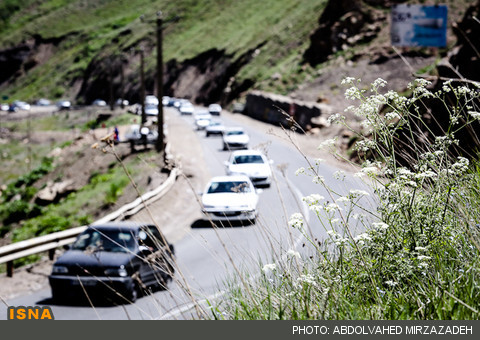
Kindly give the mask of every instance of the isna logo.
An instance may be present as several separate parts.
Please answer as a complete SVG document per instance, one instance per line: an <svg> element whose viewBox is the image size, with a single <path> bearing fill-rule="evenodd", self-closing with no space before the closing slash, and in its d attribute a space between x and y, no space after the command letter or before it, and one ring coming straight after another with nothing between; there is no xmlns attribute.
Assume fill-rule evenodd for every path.
<svg viewBox="0 0 480 340"><path fill-rule="evenodd" d="M10 306L8 309L8 320L54 320L54 316L51 307L47 306L43 307L35 306L20 306L16 307Z"/></svg>

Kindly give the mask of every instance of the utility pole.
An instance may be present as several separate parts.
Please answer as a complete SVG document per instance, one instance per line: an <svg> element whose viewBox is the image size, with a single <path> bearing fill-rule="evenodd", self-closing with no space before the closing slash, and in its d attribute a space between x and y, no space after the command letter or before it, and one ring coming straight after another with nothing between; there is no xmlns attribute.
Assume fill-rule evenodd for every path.
<svg viewBox="0 0 480 340"><path fill-rule="evenodd" d="M114 111L114 97L113 82L113 78L114 66L116 62L114 58L115 57L110 56L109 59L109 74L108 78L109 86L109 106L111 111Z"/></svg>
<svg viewBox="0 0 480 340"><path fill-rule="evenodd" d="M163 111L163 105L162 101L163 95L163 62L162 39L162 27L163 23L162 12L158 10L157 15L157 75L157 87L158 109L158 117L157 121L158 127L158 138L156 144L156 149L158 153L162 152L165 160L165 154L164 131L163 126L164 122Z"/></svg>
<svg viewBox="0 0 480 340"><path fill-rule="evenodd" d="M141 89L140 93L141 107L141 128L146 123L145 102L145 85L144 64L144 53L143 48L140 48L140 75Z"/></svg>

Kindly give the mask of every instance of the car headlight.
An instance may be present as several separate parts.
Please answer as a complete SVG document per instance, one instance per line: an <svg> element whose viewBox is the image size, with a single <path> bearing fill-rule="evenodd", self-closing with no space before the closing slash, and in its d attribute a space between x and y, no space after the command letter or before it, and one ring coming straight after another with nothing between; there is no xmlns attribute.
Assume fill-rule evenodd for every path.
<svg viewBox="0 0 480 340"><path fill-rule="evenodd" d="M64 266L60 266L54 265L52 269L52 274L64 274L68 273L68 268Z"/></svg>
<svg viewBox="0 0 480 340"><path fill-rule="evenodd" d="M204 205L204 209L212 209L216 207L212 205Z"/></svg>
<svg viewBox="0 0 480 340"><path fill-rule="evenodd" d="M127 271L123 265L118 268L110 268L105 270L105 275L110 276L114 276L125 277L128 275Z"/></svg>

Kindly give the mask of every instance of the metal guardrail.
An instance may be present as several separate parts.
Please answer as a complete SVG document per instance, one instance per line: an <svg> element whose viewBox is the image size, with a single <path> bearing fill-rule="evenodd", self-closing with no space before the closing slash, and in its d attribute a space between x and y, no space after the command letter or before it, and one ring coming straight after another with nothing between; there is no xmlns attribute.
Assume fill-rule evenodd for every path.
<svg viewBox="0 0 480 340"><path fill-rule="evenodd" d="M54 252L56 248L73 242L79 234L87 228L86 226L82 226L63 231L57 232L31 239L11 244L0 248L0 264L7 263L7 276L12 277L13 275L13 261L24 257L47 251L49 252L49 258L53 261Z"/></svg>
<svg viewBox="0 0 480 340"><path fill-rule="evenodd" d="M74 242L77 236L87 228L87 226L82 226L26 240L0 247L0 264L7 263L7 276L12 277L13 273L14 265L13 261L24 257L48 251L50 260L54 258L55 249ZM154 190L147 193L138 198L134 201L125 205L116 211L93 223L93 225L112 221L116 219L134 214L143 208L143 204L150 204L162 197L174 185L179 170L175 167L170 173L166 181Z"/></svg>

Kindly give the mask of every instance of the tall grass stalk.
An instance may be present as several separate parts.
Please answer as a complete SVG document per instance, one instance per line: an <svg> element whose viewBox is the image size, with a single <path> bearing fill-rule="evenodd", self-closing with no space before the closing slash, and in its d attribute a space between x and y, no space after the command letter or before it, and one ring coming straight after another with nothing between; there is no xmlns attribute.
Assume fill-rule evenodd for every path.
<svg viewBox="0 0 480 340"><path fill-rule="evenodd" d="M295 251L273 256L270 264L259 263L257 272L245 272L239 285L234 277L227 279L228 293L211 308L213 318L218 319L478 319L480 315L480 165L474 150L464 150L457 135L473 131L480 118L480 84L472 82L456 83L447 81L432 91L430 82L419 78L409 85L412 96L407 98L393 91L382 91L387 82L379 78L365 91L358 80L347 77L342 83L348 86L345 95L357 104L346 108L363 120L355 148L363 166L355 175L371 186L371 192L353 189L345 196L329 187L317 171L318 167L305 156L307 168L298 169L297 174L312 176L315 182L328 191L328 199L316 194L302 198L327 231L328 237L318 243L307 229L304 216L298 213L290 216L289 227L300 230L312 256L305 256ZM440 122L435 129L424 118L424 110L434 104L444 106L448 122ZM336 139L321 142L320 148L328 147L336 154ZM337 113L328 119L333 123L346 124L345 117ZM367 205L370 198L374 200L375 208ZM356 231L360 225L363 232Z"/></svg>

